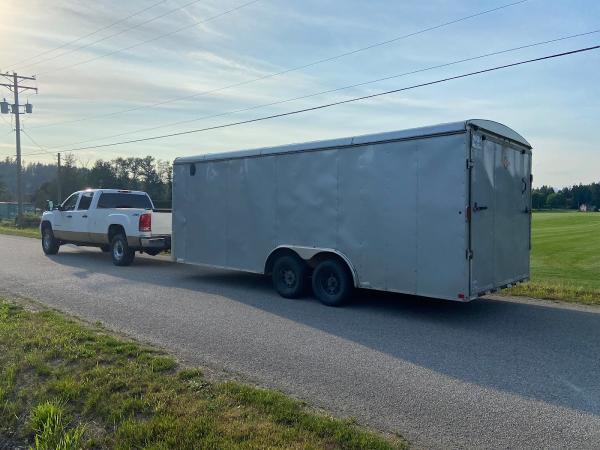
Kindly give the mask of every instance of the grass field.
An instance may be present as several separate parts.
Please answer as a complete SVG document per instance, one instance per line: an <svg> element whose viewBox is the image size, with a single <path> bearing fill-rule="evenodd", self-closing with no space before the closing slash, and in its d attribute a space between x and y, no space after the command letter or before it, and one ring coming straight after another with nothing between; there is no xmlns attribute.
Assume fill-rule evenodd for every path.
<svg viewBox="0 0 600 450"><path fill-rule="evenodd" d="M508 295L516 295L570 301L589 304L600 304L600 213L570 212L541 212L533 214L532 232L531 281L504 292Z"/></svg>
<svg viewBox="0 0 600 450"><path fill-rule="evenodd" d="M401 437L385 438L362 429L350 421L343 421L310 411L301 403L275 391L260 389L236 382L211 382L197 369L183 368L173 359L155 350L110 335L103 329L82 324L53 311L32 311L0 298L0 447L73 450L82 448L223 449L395 449L407 448L406 442Z"/></svg>

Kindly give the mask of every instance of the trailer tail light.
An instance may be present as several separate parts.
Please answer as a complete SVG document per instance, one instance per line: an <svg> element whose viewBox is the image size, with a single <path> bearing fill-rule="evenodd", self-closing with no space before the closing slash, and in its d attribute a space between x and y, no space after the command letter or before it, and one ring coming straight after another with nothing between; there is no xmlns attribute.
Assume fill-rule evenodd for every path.
<svg viewBox="0 0 600 450"><path fill-rule="evenodd" d="M459 293L458 295L458 299L463 300L465 300L465 294L463 293Z"/></svg>
<svg viewBox="0 0 600 450"><path fill-rule="evenodd" d="M152 215L149 213L144 213L140 215L139 220L139 231L142 232L151 232L151 219Z"/></svg>

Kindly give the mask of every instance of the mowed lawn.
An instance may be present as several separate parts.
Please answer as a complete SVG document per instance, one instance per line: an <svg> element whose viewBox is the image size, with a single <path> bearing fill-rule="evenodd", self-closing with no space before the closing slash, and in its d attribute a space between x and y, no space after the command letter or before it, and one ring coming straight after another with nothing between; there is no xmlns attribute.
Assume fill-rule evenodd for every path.
<svg viewBox="0 0 600 450"><path fill-rule="evenodd" d="M600 213L560 212L538 212L533 214L531 266L531 282L514 288L505 292L511 295L520 295L541 298L564 300L592 304L600 304Z"/></svg>

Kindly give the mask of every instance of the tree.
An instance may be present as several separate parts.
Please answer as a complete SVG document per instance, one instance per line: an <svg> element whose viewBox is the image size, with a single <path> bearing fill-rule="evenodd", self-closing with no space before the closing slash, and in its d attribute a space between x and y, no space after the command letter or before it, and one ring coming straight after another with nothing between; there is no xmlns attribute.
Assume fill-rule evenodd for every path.
<svg viewBox="0 0 600 450"><path fill-rule="evenodd" d="M546 206L551 209L562 209L566 208L566 200L564 195L561 191L556 193L552 193L548 195L546 202Z"/></svg>
<svg viewBox="0 0 600 450"><path fill-rule="evenodd" d="M10 195L7 188L5 183L0 179L0 201L9 201L10 199Z"/></svg>
<svg viewBox="0 0 600 450"><path fill-rule="evenodd" d="M88 185L95 188L117 188L119 184L115 173L113 164L110 162L101 160L97 160L88 175Z"/></svg>

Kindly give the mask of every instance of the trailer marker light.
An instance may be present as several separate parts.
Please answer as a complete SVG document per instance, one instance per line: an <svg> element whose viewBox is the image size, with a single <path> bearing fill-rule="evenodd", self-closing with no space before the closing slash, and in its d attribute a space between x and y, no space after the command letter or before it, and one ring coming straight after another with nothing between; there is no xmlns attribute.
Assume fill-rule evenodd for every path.
<svg viewBox="0 0 600 450"><path fill-rule="evenodd" d="M142 232L151 232L151 217L152 217L150 213L144 213L140 215L139 220L139 231Z"/></svg>
<svg viewBox="0 0 600 450"><path fill-rule="evenodd" d="M459 293L458 296L459 299L464 300L465 298L465 294L463 293Z"/></svg>

